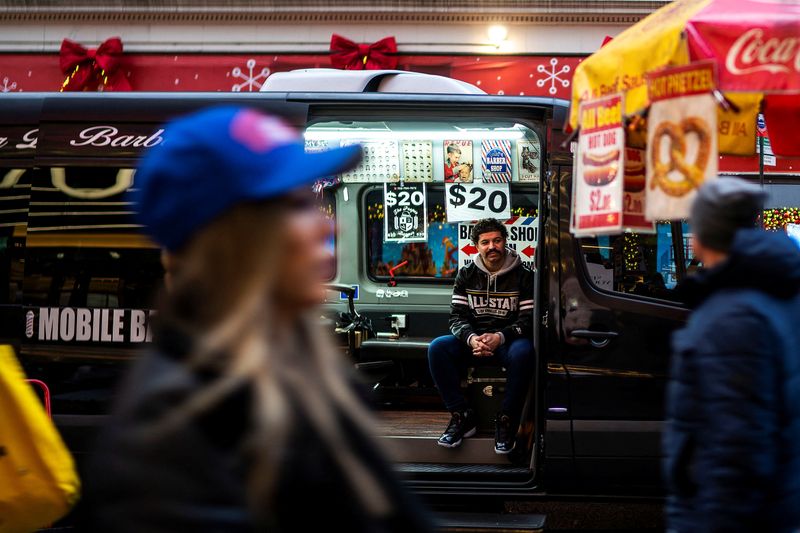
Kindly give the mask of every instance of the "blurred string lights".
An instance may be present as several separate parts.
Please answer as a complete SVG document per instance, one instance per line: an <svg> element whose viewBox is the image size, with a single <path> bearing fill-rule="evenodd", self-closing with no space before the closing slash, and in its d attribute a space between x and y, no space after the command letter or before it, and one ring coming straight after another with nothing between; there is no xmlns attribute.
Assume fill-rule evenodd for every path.
<svg viewBox="0 0 800 533"><path fill-rule="evenodd" d="M438 224L438 229L443 229L443 225L448 223L447 219L445 206L438 202L433 204L429 204L428 215L428 224ZM384 207L382 202L380 203L375 202L367 205L367 217L369 221L383 220L384 216ZM512 216L521 217L537 217L537 208L530 206L518 206L511 209Z"/></svg>
<svg viewBox="0 0 800 533"><path fill-rule="evenodd" d="M800 208L796 207L786 207L782 208L774 208L764 210L763 217L763 228L770 231L784 231L787 224L800 224Z"/></svg>
<svg viewBox="0 0 800 533"><path fill-rule="evenodd" d="M641 254L641 239L640 234L633 232L623 234L623 256L626 271L633 271L638 270Z"/></svg>

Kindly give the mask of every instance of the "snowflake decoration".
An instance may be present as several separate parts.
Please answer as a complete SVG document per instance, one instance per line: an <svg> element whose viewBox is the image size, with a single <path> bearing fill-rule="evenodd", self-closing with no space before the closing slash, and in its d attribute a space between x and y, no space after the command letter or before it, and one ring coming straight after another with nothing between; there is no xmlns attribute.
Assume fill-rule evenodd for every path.
<svg viewBox="0 0 800 533"><path fill-rule="evenodd" d="M5 93L13 91L17 89L17 83L12 81L9 85L9 77L4 77L2 81L2 85L0 85L0 92Z"/></svg>
<svg viewBox="0 0 800 533"><path fill-rule="evenodd" d="M548 91L550 95L555 95L557 91L556 83L560 83L562 87L567 88L570 84L570 80L565 78L561 78L560 75L569 73L571 69L569 65L563 65L560 70L556 70L558 63L558 59L553 57L550 61L551 66L549 69L544 65L540 65L536 68L538 72L546 74L546 76L536 81L537 87L544 87L549 81L550 85Z"/></svg>
<svg viewBox="0 0 800 533"><path fill-rule="evenodd" d="M260 73L255 74L256 59L250 59L246 62L247 72L243 71L240 67L236 67L230 71L230 75L243 81L232 86L232 92L240 92L245 89L250 92L257 91L261 88L264 82L271 72L269 68L265 67L261 69Z"/></svg>

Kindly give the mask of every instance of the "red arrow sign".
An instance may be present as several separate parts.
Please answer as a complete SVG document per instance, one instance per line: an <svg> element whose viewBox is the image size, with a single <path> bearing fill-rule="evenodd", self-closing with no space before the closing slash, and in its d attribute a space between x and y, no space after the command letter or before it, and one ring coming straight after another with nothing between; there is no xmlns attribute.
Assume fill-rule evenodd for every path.
<svg viewBox="0 0 800 533"><path fill-rule="evenodd" d="M526 255L530 258L534 256L535 252L535 248L529 245L524 249L520 252Z"/></svg>
<svg viewBox="0 0 800 533"><path fill-rule="evenodd" d="M467 255L470 256L478 252L478 250L475 246L471 244L467 244L460 250L463 252Z"/></svg>

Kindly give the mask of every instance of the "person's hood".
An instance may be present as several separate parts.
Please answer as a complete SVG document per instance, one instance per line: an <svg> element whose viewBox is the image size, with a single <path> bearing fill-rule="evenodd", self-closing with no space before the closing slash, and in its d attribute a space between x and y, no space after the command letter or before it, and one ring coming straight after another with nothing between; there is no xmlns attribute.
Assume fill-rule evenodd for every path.
<svg viewBox="0 0 800 533"><path fill-rule="evenodd" d="M477 267L486 274L491 277L495 277L500 276L514 269L521 261L517 252L509 248L506 248L506 253L503 266L496 272L490 272L486 267L480 254L476 258L474 261Z"/></svg>
<svg viewBox="0 0 800 533"><path fill-rule="evenodd" d="M800 247L783 232L768 232L756 229L747 229L737 232L727 259L713 268L701 271L697 274L686 279L677 287L678 295L691 307L696 307L717 290L728 288L747 288L759 290L779 298L792 298L800 292Z"/></svg>
<svg viewBox="0 0 800 533"><path fill-rule="evenodd" d="M521 261L516 251L506 247L506 253L503 265L497 272L491 272L486 268L481 255L477 256L474 262L479 269L487 275L486 297L489 298L490 288L493 282L495 291L497 286L497 278L515 268Z"/></svg>

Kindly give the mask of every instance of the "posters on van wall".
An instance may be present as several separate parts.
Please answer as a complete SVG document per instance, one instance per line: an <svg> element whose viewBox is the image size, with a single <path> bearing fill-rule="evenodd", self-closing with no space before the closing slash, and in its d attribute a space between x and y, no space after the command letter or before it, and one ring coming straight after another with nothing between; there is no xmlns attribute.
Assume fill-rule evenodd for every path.
<svg viewBox="0 0 800 533"><path fill-rule="evenodd" d="M470 183L474 181L472 140L445 140L443 143L444 167L444 183Z"/></svg>
<svg viewBox="0 0 800 533"><path fill-rule="evenodd" d="M481 143L481 162L482 178L485 183L507 183L511 182L512 174L511 151L511 142L508 140L483 140Z"/></svg>
<svg viewBox="0 0 800 533"><path fill-rule="evenodd" d="M388 242L427 242L427 212L426 189L425 183L384 183L384 240Z"/></svg>
<svg viewBox="0 0 800 533"><path fill-rule="evenodd" d="M433 182L433 176L432 141L402 141L402 167L401 180L408 182Z"/></svg>
<svg viewBox="0 0 800 533"><path fill-rule="evenodd" d="M641 233L655 233L655 222L646 220L645 215L646 196L645 191L646 181L645 158L645 150L636 148L626 147L625 152L624 180L623 191L623 226L627 229Z"/></svg>
<svg viewBox="0 0 800 533"><path fill-rule="evenodd" d="M377 182L398 181L400 177L399 146L397 141L391 140L363 140L347 139L341 141L341 146L347 146L357 144L362 144L363 158L358 167L341 175L342 182Z"/></svg>
<svg viewBox="0 0 800 533"><path fill-rule="evenodd" d="M688 217L690 206L698 188L703 182L717 177L718 150L717 139L717 104L711 92L715 85L714 66L710 62L663 70L648 76L648 95L652 102L647 121L647 195L646 216L649 220L680 219Z"/></svg>
<svg viewBox="0 0 800 533"><path fill-rule="evenodd" d="M529 140L521 140L517 141L517 158L518 178L520 182L527 182L538 183L540 180L540 163L541 159L540 146L538 137L534 137Z"/></svg>
<svg viewBox="0 0 800 533"><path fill-rule="evenodd" d="M538 239L538 217L514 216L502 221L508 230L507 246L517 252L522 262L531 269L535 269L535 252ZM478 253L477 248L471 240L470 235L473 226L473 222L459 223L458 232L458 268L464 267L472 262Z"/></svg>
<svg viewBox="0 0 800 533"><path fill-rule="evenodd" d="M582 102L580 106L581 130L578 142L576 173L573 189L573 217L571 223L571 230L576 236L618 233L622 231L622 202L625 137L623 125L622 108L623 97L620 93Z"/></svg>

